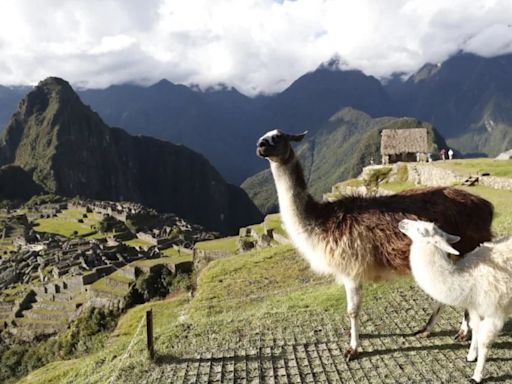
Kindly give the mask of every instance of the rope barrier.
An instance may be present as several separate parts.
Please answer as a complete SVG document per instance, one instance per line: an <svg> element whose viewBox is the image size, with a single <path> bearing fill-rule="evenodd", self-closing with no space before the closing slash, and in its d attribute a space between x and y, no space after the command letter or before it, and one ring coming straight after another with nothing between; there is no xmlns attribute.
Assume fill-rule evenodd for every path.
<svg viewBox="0 0 512 384"><path fill-rule="evenodd" d="M125 360L134 344L136 338L141 329L145 319L145 314L144 314L141 319L135 333L130 342L127 348L124 353L119 360L119 363L117 368L114 372L110 380L109 381L110 384L115 383L115 380L121 368L122 364Z"/></svg>

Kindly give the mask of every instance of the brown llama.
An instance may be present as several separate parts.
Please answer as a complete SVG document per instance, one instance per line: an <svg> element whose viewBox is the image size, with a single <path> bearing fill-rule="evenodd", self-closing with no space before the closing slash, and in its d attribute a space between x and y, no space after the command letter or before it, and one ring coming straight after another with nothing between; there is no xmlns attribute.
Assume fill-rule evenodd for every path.
<svg viewBox="0 0 512 384"><path fill-rule="evenodd" d="M281 215L284 226L296 248L307 260L316 272L334 275L337 281L344 284L347 298L347 310L351 323L350 346L344 355L349 361L357 356L359 348L359 313L361 305L361 291L363 282L379 280L410 273L409 256L411 240L398 229L398 224L402 219L420 220L435 222L443 231L462 237L455 247L462 255L491 239L492 204L481 198L459 189L451 188L427 188L411 190L389 196L367 197L349 196L333 202L318 202L308 193L302 167L289 143L303 140L305 134L293 135L274 130L261 137L257 143L257 155L269 160L277 191ZM426 326L419 332L426 336L434 324L441 308L438 304ZM460 336L465 337L468 329L461 327Z"/></svg>

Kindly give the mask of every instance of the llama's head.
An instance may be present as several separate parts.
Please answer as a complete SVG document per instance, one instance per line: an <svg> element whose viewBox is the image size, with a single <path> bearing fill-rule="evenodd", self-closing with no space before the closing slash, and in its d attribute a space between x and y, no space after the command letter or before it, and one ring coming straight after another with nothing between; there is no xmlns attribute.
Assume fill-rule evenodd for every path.
<svg viewBox="0 0 512 384"><path fill-rule="evenodd" d="M285 163L289 160L293 151L292 152L291 142L299 142L303 139L307 132L295 135L296 134L288 134L279 130L275 130L268 132L259 139L257 143L257 155L263 158L265 158L272 162Z"/></svg>
<svg viewBox="0 0 512 384"><path fill-rule="evenodd" d="M457 243L460 239L459 236L449 234L443 231L433 223L417 220L403 219L399 224L399 230L408 236L413 242L426 243L435 246L448 253L457 255L460 253L449 244Z"/></svg>

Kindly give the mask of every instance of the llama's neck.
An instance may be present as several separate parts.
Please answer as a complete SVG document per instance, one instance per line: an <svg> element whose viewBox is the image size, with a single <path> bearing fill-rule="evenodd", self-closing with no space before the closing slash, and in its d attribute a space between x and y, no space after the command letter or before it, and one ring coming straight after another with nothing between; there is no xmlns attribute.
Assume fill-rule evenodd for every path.
<svg viewBox="0 0 512 384"><path fill-rule="evenodd" d="M410 260L412 272L416 281L421 288L436 300L442 303L455 306L464 306L468 300L472 282L470 278L465 277L463 272L458 269L456 265L449 260L445 252L434 246L423 242L413 242L411 247Z"/></svg>
<svg viewBox="0 0 512 384"><path fill-rule="evenodd" d="M312 201L312 198L308 192L306 183L302 167L300 163L293 152L291 152L289 159L286 163L279 163L271 162L271 169L274 179L277 191L281 215L282 219L289 230L295 231L305 226L308 219L306 212L306 205Z"/></svg>

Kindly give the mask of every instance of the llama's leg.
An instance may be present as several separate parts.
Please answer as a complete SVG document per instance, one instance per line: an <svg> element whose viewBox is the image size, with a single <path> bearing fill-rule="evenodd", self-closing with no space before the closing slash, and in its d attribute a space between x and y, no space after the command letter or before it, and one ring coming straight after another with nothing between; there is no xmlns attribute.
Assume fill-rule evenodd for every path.
<svg viewBox="0 0 512 384"><path fill-rule="evenodd" d="M476 361L477 357L478 345L478 333L480 318L477 312L472 311L469 315L469 321L472 331L472 335L470 347L467 356L467 361L472 362Z"/></svg>
<svg viewBox="0 0 512 384"><path fill-rule="evenodd" d="M459 332L455 335L454 339L458 341L463 342L468 340L470 336L469 312L465 309L464 313L460 326Z"/></svg>
<svg viewBox="0 0 512 384"><path fill-rule="evenodd" d="M433 310L431 315L424 327L414 333L415 336L423 338L424 337L428 337L433 327L436 323L439 317L439 315L443 306L441 303L434 301L432 308Z"/></svg>
<svg viewBox="0 0 512 384"><path fill-rule="evenodd" d="M359 345L359 315L361 304L361 284L349 279L345 279L344 284L346 292L347 306L347 312L350 319L350 347L345 353L345 358L349 361L357 357Z"/></svg>
<svg viewBox="0 0 512 384"><path fill-rule="evenodd" d="M478 354L477 363L474 372L473 376L471 379L473 382L480 383L482 379L484 367L489 347L494 339L499 333L503 326L503 319L495 318L484 318L478 325L477 337L478 343Z"/></svg>

